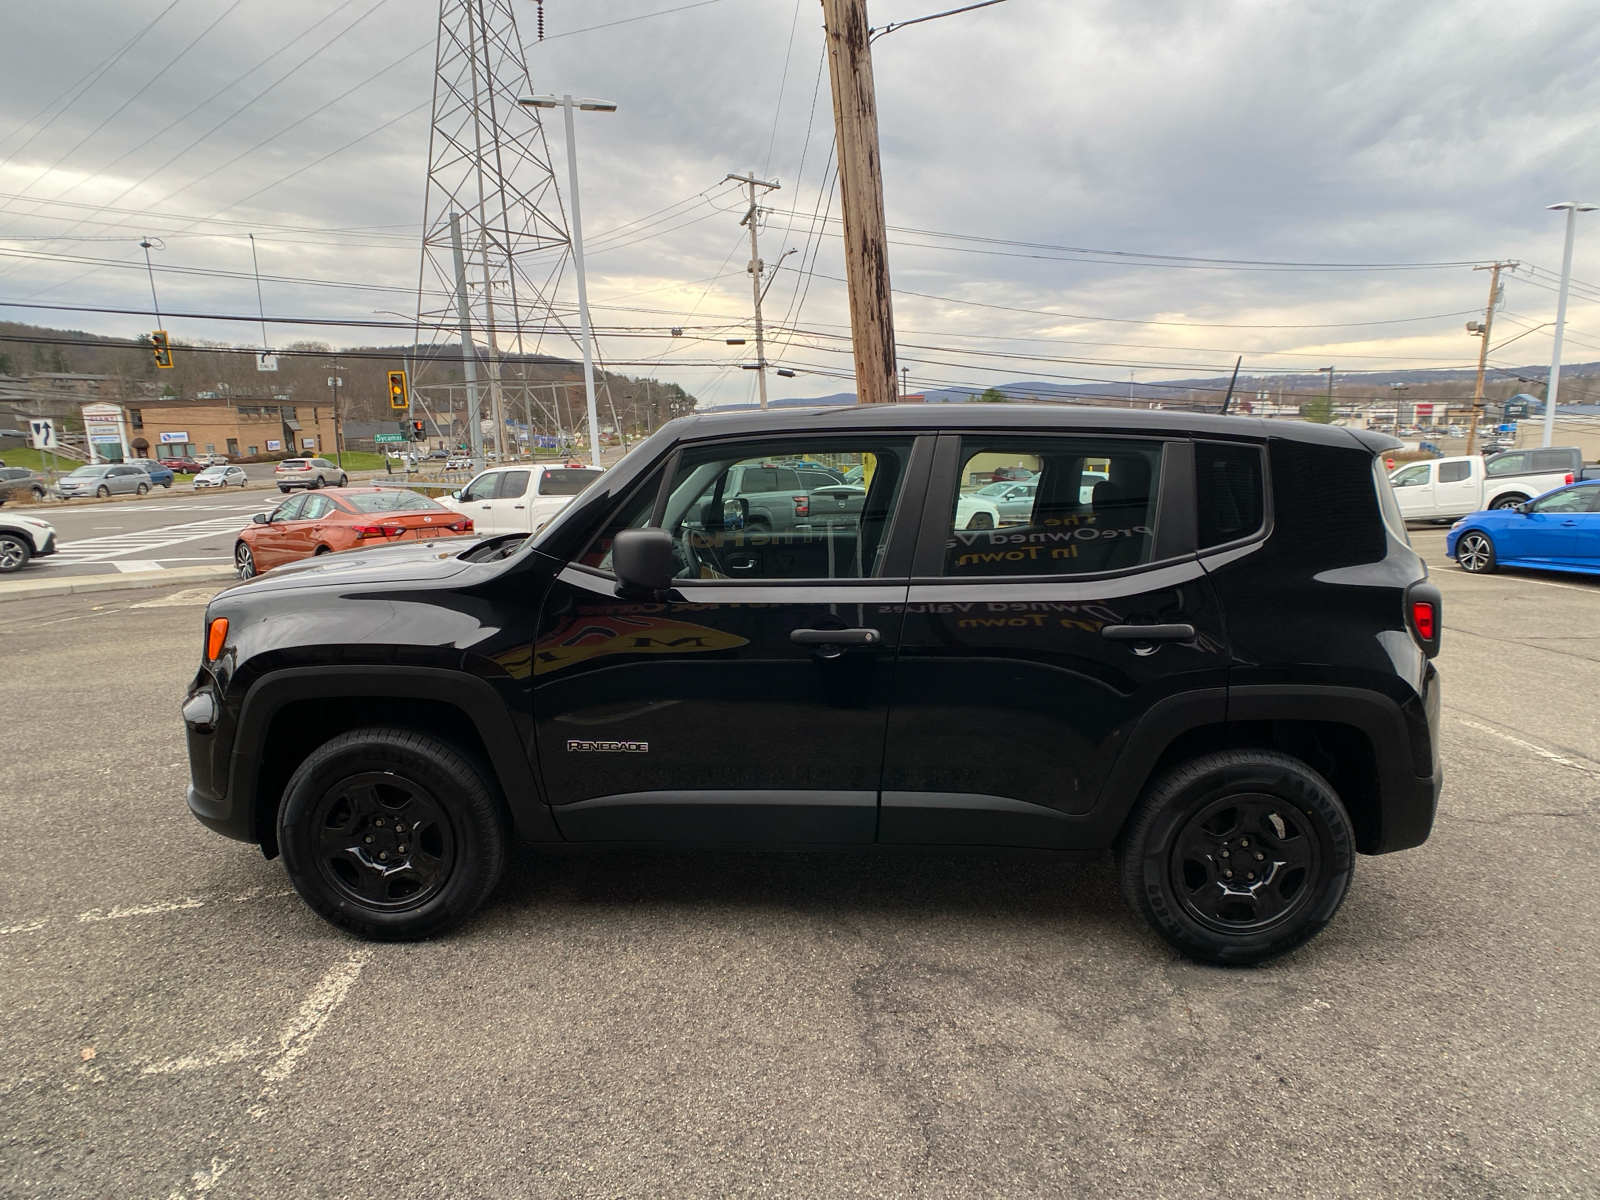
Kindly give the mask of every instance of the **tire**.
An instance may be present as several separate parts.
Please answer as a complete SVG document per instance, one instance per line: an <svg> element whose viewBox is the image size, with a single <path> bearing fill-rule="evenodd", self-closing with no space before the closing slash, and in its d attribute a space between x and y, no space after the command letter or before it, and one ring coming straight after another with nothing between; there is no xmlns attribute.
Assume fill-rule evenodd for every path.
<svg viewBox="0 0 1600 1200"><path fill-rule="evenodd" d="M173 485L173 480L168 480L163 482L161 486L169 490Z"/></svg>
<svg viewBox="0 0 1600 1200"><path fill-rule="evenodd" d="M1467 572L1477 574L1491 574L1498 570L1497 556L1492 539L1486 534L1476 530L1470 530L1461 536L1456 545L1456 557L1458 565Z"/></svg>
<svg viewBox="0 0 1600 1200"><path fill-rule="evenodd" d="M348 486L348 480L345 475L341 475L337 487L343 488Z"/></svg>
<svg viewBox="0 0 1600 1200"><path fill-rule="evenodd" d="M1492 510L1497 510L1511 508L1518 504L1525 503L1529 497L1520 494L1510 493L1496 498L1488 507Z"/></svg>
<svg viewBox="0 0 1600 1200"><path fill-rule="evenodd" d="M97 498L109 498L111 494L108 486L104 485L100 485L95 492Z"/></svg>
<svg viewBox="0 0 1600 1200"><path fill-rule="evenodd" d="M971 530L987 530L995 528L993 518L986 512L978 512L970 519L966 529Z"/></svg>
<svg viewBox="0 0 1600 1200"><path fill-rule="evenodd" d="M47 496L47 492L43 488L35 487L33 490L33 495L36 502L42 502L46 500Z"/></svg>
<svg viewBox="0 0 1600 1200"><path fill-rule="evenodd" d="M1181 952L1202 962L1245 966L1279 956L1310 940L1334 917L1348 889L1354 864L1354 833L1344 807L1329 783L1302 761L1270 750L1236 750L1208 754L1182 765L1149 789L1126 823L1118 844L1118 875L1128 902L1164 940ZM1238 863L1264 873L1259 882L1231 881L1222 874Z"/></svg>
<svg viewBox="0 0 1600 1200"><path fill-rule="evenodd" d="M319 474L309 485L309 490L319 490L325 485L322 477Z"/></svg>
<svg viewBox="0 0 1600 1200"><path fill-rule="evenodd" d="M320 545L313 551L313 557L325 555L331 553L331 547L324 545Z"/></svg>
<svg viewBox="0 0 1600 1200"><path fill-rule="evenodd" d="M146 495L150 490L150 485L141 481L136 487L135 494L139 496Z"/></svg>
<svg viewBox="0 0 1600 1200"><path fill-rule="evenodd" d="M234 560L237 577L242 580L246 580L256 577L258 572L251 548L243 540L236 543L234 554Z"/></svg>
<svg viewBox="0 0 1600 1200"><path fill-rule="evenodd" d="M415 732L371 727L342 734L315 750L291 776L278 817L278 842L290 881L309 906L330 923L370 940L413 940L440 933L468 918L490 894L505 868L509 835L509 818L479 768L449 745Z"/></svg>
<svg viewBox="0 0 1600 1200"><path fill-rule="evenodd" d="M8 533L0 533L0 574L9 574L20 570L27 565L32 556L32 546L20 535Z"/></svg>
<svg viewBox="0 0 1600 1200"><path fill-rule="evenodd" d="M281 494L289 494L291 489L286 486L280 486L279 489Z"/></svg>

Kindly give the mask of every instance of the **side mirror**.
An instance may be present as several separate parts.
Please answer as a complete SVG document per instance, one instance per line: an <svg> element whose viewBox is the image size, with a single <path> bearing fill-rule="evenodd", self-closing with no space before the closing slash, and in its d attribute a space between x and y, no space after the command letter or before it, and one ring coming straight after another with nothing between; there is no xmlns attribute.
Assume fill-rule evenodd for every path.
<svg viewBox="0 0 1600 1200"><path fill-rule="evenodd" d="M259 512L253 515L252 519L253 523L268 524L270 519L267 513Z"/></svg>
<svg viewBox="0 0 1600 1200"><path fill-rule="evenodd" d="M1513 506L1515 511L1524 515L1529 515L1532 511L1528 502L1522 502Z"/></svg>
<svg viewBox="0 0 1600 1200"><path fill-rule="evenodd" d="M724 530L743 530L749 526L749 500L745 498L733 498L724 501Z"/></svg>
<svg viewBox="0 0 1600 1200"><path fill-rule="evenodd" d="M670 588L675 568L673 538L666 530L655 528L624 529L615 536L611 549L612 569L619 582L619 590L657 592Z"/></svg>
<svg viewBox="0 0 1600 1200"><path fill-rule="evenodd" d="M462 494L460 489L450 492L450 499L460 501Z"/></svg>

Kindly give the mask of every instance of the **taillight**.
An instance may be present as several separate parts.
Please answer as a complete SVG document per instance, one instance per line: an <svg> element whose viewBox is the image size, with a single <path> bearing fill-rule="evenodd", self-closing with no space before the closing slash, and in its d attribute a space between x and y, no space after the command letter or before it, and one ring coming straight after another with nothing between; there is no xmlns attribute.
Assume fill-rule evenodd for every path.
<svg viewBox="0 0 1600 1200"><path fill-rule="evenodd" d="M1406 610L1409 616L1409 623L1413 636L1426 656L1432 659L1439 651L1442 632L1442 600L1438 588L1426 581L1419 581L1410 586L1406 595Z"/></svg>
<svg viewBox="0 0 1600 1200"><path fill-rule="evenodd" d="M374 525L358 525L351 527L358 538L375 537L383 536L384 532L383 527Z"/></svg>
<svg viewBox="0 0 1600 1200"><path fill-rule="evenodd" d="M805 516L809 514L809 495L796 495L792 497L795 508L795 516Z"/></svg>
<svg viewBox="0 0 1600 1200"><path fill-rule="evenodd" d="M1412 603L1413 621L1419 635L1426 641L1431 641L1435 635L1435 620L1436 614L1434 606L1430 601L1419 600Z"/></svg>
<svg viewBox="0 0 1600 1200"><path fill-rule="evenodd" d="M1569 472L1566 475L1564 479L1564 483L1569 485L1575 482L1575 478L1574 474Z"/></svg>
<svg viewBox="0 0 1600 1200"><path fill-rule="evenodd" d="M449 526L450 530L461 532L472 532L474 528L473 521L469 518L455 523Z"/></svg>

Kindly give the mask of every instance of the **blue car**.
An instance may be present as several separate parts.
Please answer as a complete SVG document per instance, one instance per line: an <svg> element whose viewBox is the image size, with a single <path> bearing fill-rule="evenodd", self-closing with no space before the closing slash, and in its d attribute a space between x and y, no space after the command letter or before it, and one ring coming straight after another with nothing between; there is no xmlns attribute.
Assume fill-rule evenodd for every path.
<svg viewBox="0 0 1600 1200"><path fill-rule="evenodd" d="M150 475L151 482L168 488L172 486L175 476L171 468L157 459L135 459L133 464L140 467Z"/></svg>
<svg viewBox="0 0 1600 1200"><path fill-rule="evenodd" d="M1489 573L1503 566L1595 574L1600 574L1600 480L1562 487L1514 507L1473 513L1454 524L1447 538L1446 551L1466 572Z"/></svg>

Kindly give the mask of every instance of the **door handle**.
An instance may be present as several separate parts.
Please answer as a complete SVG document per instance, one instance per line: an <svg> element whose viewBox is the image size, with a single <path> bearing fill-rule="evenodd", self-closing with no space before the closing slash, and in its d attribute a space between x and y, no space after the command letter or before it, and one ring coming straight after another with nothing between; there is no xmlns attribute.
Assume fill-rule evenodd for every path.
<svg viewBox="0 0 1600 1200"><path fill-rule="evenodd" d="M881 643L882 637L880 630L869 628L855 628L836 630L822 630L806 628L793 630L790 635L791 642L798 645L820 646L829 645L875 646Z"/></svg>
<svg viewBox="0 0 1600 1200"><path fill-rule="evenodd" d="M1108 640L1137 643L1174 642L1190 642L1196 639L1196 631L1191 624L1176 623L1172 624L1133 625L1130 624L1102 626L1101 635Z"/></svg>
<svg viewBox="0 0 1600 1200"><path fill-rule="evenodd" d="M1574 520L1567 520L1562 522L1563 527L1575 527L1579 524Z"/></svg>
<svg viewBox="0 0 1600 1200"><path fill-rule="evenodd" d="M522 504L512 506L517 510L523 510L526 506Z"/></svg>

